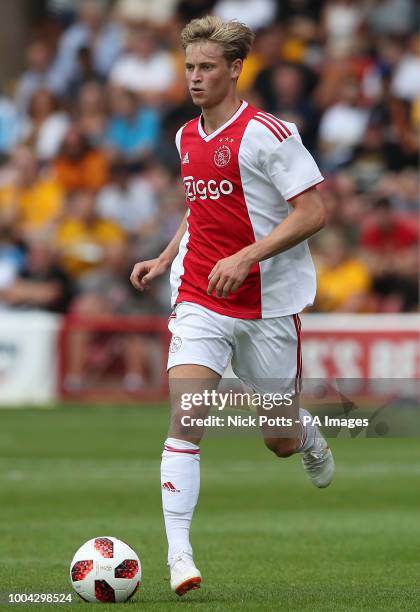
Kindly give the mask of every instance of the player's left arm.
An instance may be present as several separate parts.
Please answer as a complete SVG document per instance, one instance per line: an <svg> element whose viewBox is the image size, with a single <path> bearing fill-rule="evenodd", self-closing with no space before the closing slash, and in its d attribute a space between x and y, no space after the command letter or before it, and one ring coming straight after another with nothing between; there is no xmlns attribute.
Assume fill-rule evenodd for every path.
<svg viewBox="0 0 420 612"><path fill-rule="evenodd" d="M326 210L319 192L314 187L289 201L294 209L270 234L248 246L229 257L219 260L209 275L208 295L215 291L218 297L226 297L240 287L248 275L252 266L258 262L268 259L289 249L310 237L324 227L326 219Z"/></svg>

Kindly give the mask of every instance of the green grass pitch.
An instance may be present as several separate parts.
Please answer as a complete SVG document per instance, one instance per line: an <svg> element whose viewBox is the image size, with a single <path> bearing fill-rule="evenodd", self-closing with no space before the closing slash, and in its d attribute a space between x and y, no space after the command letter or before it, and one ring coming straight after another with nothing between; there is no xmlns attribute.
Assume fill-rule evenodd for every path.
<svg viewBox="0 0 420 612"><path fill-rule="evenodd" d="M296 456L286 460L276 459L256 437L210 436L202 444L202 487L192 533L196 561L203 574L203 588L179 598L170 591L166 563L166 543L161 515L159 477L160 454L167 427L167 411L163 406L131 407L70 406L53 409L12 409L0 411L0 543L0 591L3 598L6 592L70 592L67 567L75 551L85 540L100 535L113 535L127 541L139 552L143 566L143 586L127 606L156 611L189 610L217 611L246 610L319 612L361 610L415 611L420 609L420 446L417 439L391 439L339 438L331 441L337 468L334 484L326 490L318 490L309 483ZM51 610L51 606L29 605L20 608ZM89 606L76 598L71 607ZM103 605L103 610L115 610L116 605Z"/></svg>

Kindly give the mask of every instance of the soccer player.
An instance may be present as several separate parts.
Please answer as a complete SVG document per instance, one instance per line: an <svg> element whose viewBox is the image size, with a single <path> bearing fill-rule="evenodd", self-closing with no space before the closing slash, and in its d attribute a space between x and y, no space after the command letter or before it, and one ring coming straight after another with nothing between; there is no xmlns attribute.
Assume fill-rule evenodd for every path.
<svg viewBox="0 0 420 612"><path fill-rule="evenodd" d="M297 426L280 434L272 428L261 428L265 443L279 458L300 452L308 476L317 487L327 487L333 478L334 464L330 449L317 428L301 418L308 414L298 403L301 369L299 312L313 302L316 288L315 274L306 239L322 228L325 222L325 209L316 187L323 179L313 158L303 145L296 126L254 107L238 97L236 87L243 63L251 48L254 36L249 28L238 22L225 22L213 15L189 22L182 32L187 84L194 102L203 112L180 128L176 136L187 203L187 212L174 238L157 259L136 263L131 274L131 283L141 292L170 266L173 311L168 325L172 335L168 361L171 408L171 424L162 455L161 476L163 511L169 548L168 553L172 589L179 595L200 586L201 574L194 564L189 534L192 517L199 495L201 429L183 426L182 393L216 388L229 362L238 377L257 391L265 392L264 380L276 380L284 394L294 396L290 414L296 417ZM205 416L208 407L195 407L187 413L192 417ZM285 414L286 408L278 407L273 414Z"/></svg>

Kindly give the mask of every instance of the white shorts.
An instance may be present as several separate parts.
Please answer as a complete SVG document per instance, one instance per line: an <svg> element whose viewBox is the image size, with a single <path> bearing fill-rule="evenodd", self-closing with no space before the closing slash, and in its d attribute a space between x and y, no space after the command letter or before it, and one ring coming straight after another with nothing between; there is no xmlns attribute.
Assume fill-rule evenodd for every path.
<svg viewBox="0 0 420 612"><path fill-rule="evenodd" d="M238 319L219 314L200 305L188 302L181 302L175 308L169 319L168 327L172 335L168 358L168 370L177 365L193 364L206 366L222 376L231 361L233 371L238 378L255 390L260 392L275 391L294 394L300 391L301 381L301 355L300 322L298 314L264 319Z"/></svg>

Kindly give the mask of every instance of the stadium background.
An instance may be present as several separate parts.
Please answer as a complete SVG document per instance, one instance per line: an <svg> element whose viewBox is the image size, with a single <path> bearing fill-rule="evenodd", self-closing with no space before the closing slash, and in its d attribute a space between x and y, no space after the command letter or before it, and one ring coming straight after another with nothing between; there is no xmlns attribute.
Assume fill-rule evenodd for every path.
<svg viewBox="0 0 420 612"><path fill-rule="evenodd" d="M167 584L158 482L159 451L167 423L167 402L152 404L146 400L164 396L165 324L169 309L168 278L164 278L143 295L133 291L127 278L135 261L156 256L176 231L185 207L174 140L177 127L197 113L185 91L179 34L184 22L208 12L242 20L257 31L257 40L240 81L241 96L296 125L327 179L320 187L328 209L328 227L310 242L318 273L318 299L305 321L304 351L309 377L400 378L399 396L410 378L420 378L418 296L418 131L420 120L420 74L419 9L413 0L360 1L252 0L121 0L114 2L59 0L4 0L0 5L0 403L7 407L0 414L1 543L0 604L6 592L67 592L67 565L77 547L91 536L111 534L131 542L144 562L144 587L135 600L146 608L168 610L177 604ZM418 499L419 448L416 438L367 439L342 433L331 442L338 462L335 486L321 493L310 488L295 458L279 465L255 437L223 436L203 442L203 488L193 532L198 564L205 571L206 589L190 598L202 610L414 610L419 608ZM24 407L29 403L42 404L43 410ZM401 404L412 403L416 389ZM72 401L56 404L57 396Z"/></svg>
<svg viewBox="0 0 420 612"><path fill-rule="evenodd" d="M43 311L94 319L108 315L168 315L169 306L169 277L162 278L145 294L136 293L127 279L135 261L156 257L177 230L185 208L174 136L179 126L197 113L185 89L179 33L186 20L212 11L226 18L243 18L258 34L238 85L242 97L295 124L327 179L320 188L328 210L328 227L310 242L318 273L318 293L313 313L391 313L418 312L419 234L418 227L418 130L420 119L420 63L419 8L412 0L315 2L302 0L195 1L97 0L40 0L36 2L3 2L1 9L0 186L0 304L2 312ZM120 360L116 386L123 392L134 394L155 385L161 356L153 347L155 335L122 337L101 343L100 334L79 331L60 344L60 391L74 396L87 390L86 371L107 372Z"/></svg>

